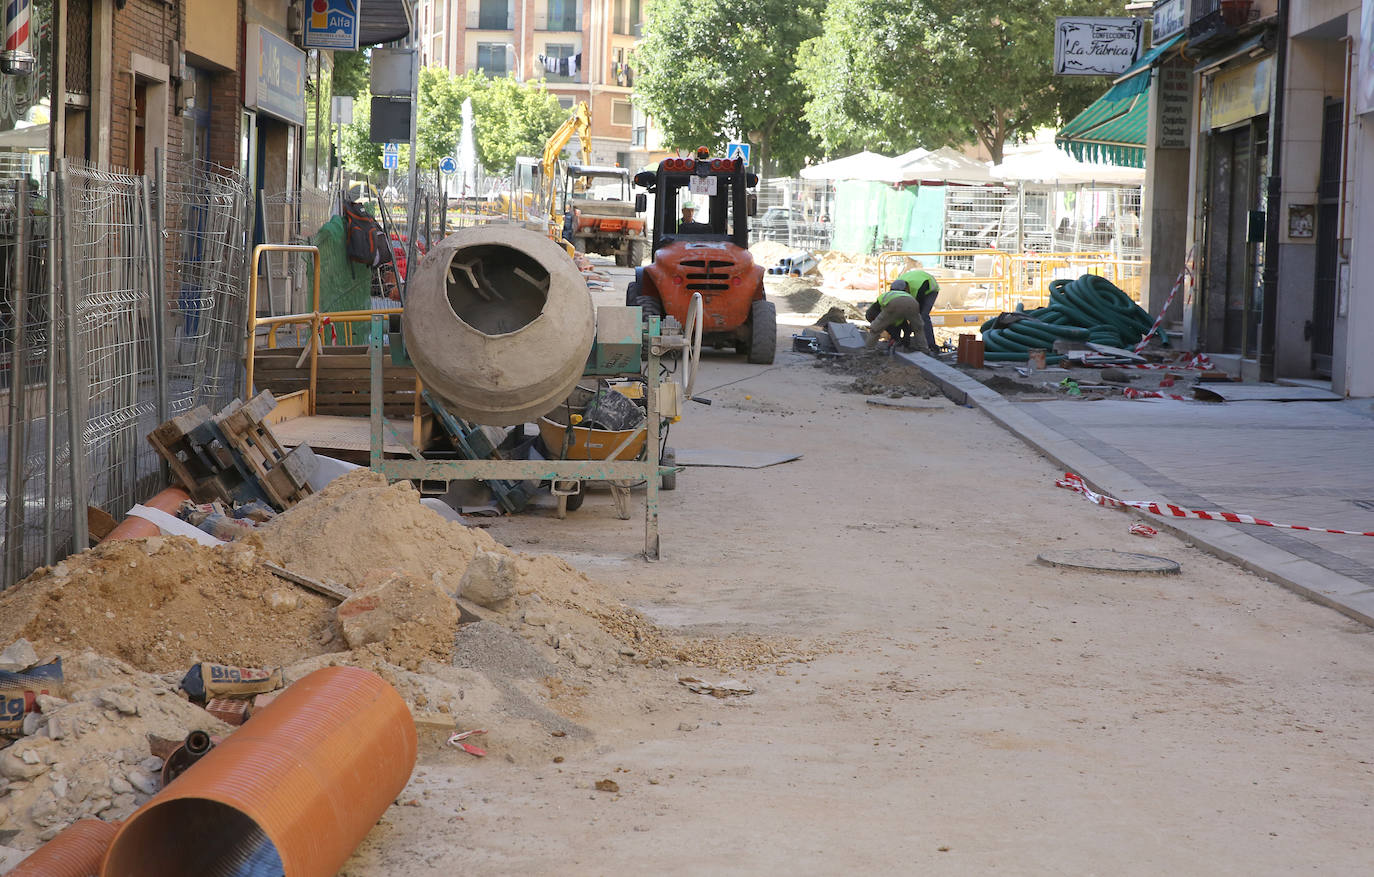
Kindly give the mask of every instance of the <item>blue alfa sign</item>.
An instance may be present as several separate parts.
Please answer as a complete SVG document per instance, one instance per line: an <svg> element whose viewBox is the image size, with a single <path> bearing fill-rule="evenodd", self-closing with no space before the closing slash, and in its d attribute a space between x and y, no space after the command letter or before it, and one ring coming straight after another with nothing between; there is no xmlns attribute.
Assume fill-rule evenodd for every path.
<svg viewBox="0 0 1374 877"><path fill-rule="evenodd" d="M361 0L306 0L305 29L302 42L305 48L357 51L359 47L359 21Z"/></svg>

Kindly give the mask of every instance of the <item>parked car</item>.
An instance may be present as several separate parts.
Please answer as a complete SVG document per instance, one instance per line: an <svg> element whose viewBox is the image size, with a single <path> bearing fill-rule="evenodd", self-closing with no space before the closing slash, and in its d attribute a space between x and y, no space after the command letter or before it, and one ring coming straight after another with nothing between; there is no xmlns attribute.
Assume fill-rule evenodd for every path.
<svg viewBox="0 0 1374 877"><path fill-rule="evenodd" d="M805 221L802 211L796 207L790 208L779 206L768 207L753 223L755 229L767 229L785 232L791 223L800 224Z"/></svg>

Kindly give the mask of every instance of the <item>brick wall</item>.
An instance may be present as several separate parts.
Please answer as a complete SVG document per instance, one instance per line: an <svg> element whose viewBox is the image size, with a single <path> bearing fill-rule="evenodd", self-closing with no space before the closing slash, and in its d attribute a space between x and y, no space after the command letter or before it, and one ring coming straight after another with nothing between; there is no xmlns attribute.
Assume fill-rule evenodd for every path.
<svg viewBox="0 0 1374 877"><path fill-rule="evenodd" d="M133 110L135 99L135 80L131 58L135 54L171 66L168 55L170 42L178 38L181 3L171 7L159 0L129 0L124 7L113 11L111 103L111 164L117 168L134 169L137 158L134 153ZM170 83L159 89L160 83L147 82L146 86L151 93L161 90L167 122L165 144L169 155L180 155L182 134L180 120L175 111L175 93ZM146 149L147 169L151 170L152 148L163 144L153 142L151 136Z"/></svg>

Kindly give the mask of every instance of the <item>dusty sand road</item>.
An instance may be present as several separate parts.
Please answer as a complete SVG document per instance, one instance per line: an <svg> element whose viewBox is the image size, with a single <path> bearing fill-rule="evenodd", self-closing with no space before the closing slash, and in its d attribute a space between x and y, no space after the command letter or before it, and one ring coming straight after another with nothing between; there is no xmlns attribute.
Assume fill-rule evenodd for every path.
<svg viewBox="0 0 1374 877"><path fill-rule="evenodd" d="M782 352L772 370L708 356L699 387L725 384L672 431L673 446L800 451L802 460L762 470L690 469L663 500L663 561L641 561L642 520L617 521L608 494L594 494L565 522L537 513L498 522L491 533L515 548L559 553L661 623L697 631L787 634L834 647L812 662L740 674L758 693L725 701L693 694L665 677L622 706L575 716L596 741L559 764L500 758L500 728L488 728L493 757L478 760L452 751L427 751L411 787L342 873L350 875L547 874L912 874L1089 875L1368 874L1374 809L1374 640L1367 629L1163 535L1149 541L1126 534L1130 519L1055 488L1051 466L972 409L908 412L874 408L803 356ZM1107 547L1165 555L1183 564L1178 577L1126 576L1063 571L1036 564L1036 553L1055 547ZM616 794L593 790L600 779L616 780Z"/></svg>

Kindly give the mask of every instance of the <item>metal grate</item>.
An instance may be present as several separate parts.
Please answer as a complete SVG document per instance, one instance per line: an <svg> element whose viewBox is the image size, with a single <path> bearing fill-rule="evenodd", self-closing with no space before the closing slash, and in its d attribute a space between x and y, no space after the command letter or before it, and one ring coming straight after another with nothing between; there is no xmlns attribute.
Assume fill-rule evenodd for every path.
<svg viewBox="0 0 1374 877"><path fill-rule="evenodd" d="M91 79L90 75L92 12L93 0L67 0L66 6L67 46L66 87L68 92L85 95L89 95L91 91Z"/></svg>

